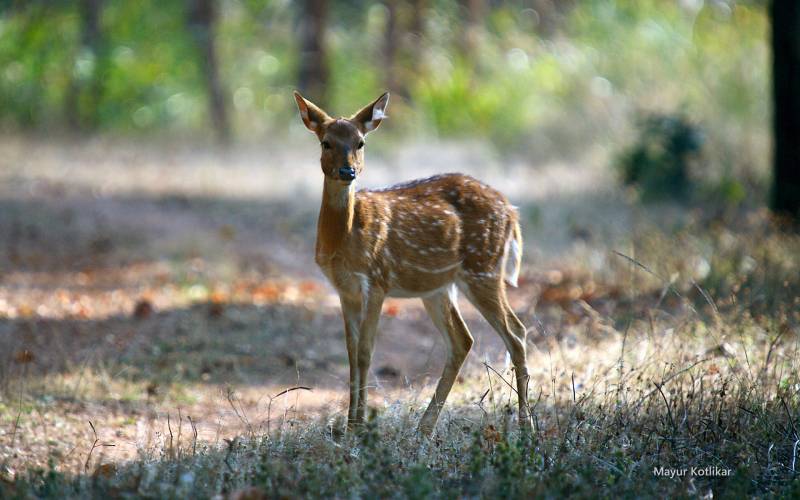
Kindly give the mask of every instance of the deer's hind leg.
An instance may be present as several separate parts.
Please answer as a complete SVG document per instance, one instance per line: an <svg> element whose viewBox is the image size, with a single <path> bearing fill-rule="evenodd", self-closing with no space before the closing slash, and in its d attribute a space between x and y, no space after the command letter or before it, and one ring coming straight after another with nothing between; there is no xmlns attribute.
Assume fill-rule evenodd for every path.
<svg viewBox="0 0 800 500"><path fill-rule="evenodd" d="M431 401L419 423L419 432L425 435L430 435L434 429L441 410L444 404L464 361L470 350L474 341L462 318L457 306L456 297L457 290L455 285L451 285L448 290L423 299L424 305L434 324L443 336L447 350L447 357L444 369Z"/></svg>
<svg viewBox="0 0 800 500"><path fill-rule="evenodd" d="M510 307L506 295L505 285L500 276L494 274L486 276L474 274L461 285L468 298L501 337L510 355L516 376L516 387L518 398L520 427L529 428L529 412L527 399L529 376L527 368L526 340L527 332L525 327Z"/></svg>

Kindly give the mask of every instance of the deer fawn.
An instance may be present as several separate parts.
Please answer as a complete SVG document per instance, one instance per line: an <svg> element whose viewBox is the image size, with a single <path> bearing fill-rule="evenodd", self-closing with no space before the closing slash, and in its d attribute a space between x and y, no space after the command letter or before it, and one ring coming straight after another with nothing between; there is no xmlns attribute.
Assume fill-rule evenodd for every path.
<svg viewBox="0 0 800 500"><path fill-rule="evenodd" d="M318 221L315 260L339 294L344 321L350 372L348 428L363 422L367 397L367 378L384 297L420 297L435 326L443 335L447 349L447 360L433 397L419 424L419 431L427 436L433 431L440 412L474 340L463 320L457 305L457 290L461 290L504 340L515 369L521 428L528 428L526 345L526 329L509 306L504 281L516 287L521 261L522 239L516 210L501 193L466 175L447 174L414 181L379 190L355 190L355 181L363 172L365 136L378 127L385 115L389 97L388 92L349 118L333 118L295 91L295 98L304 124L320 141L324 184Z"/></svg>

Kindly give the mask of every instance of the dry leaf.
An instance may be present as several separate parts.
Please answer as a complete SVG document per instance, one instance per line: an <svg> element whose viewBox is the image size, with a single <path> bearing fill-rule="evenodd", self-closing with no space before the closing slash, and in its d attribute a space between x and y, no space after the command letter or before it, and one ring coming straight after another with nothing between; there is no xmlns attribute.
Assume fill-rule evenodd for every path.
<svg viewBox="0 0 800 500"><path fill-rule="evenodd" d="M319 292L321 287L318 282L307 280L300 282L299 287L300 291L304 294L311 294Z"/></svg>
<svg viewBox="0 0 800 500"><path fill-rule="evenodd" d="M25 364L32 363L35 359L35 355L30 351L26 349L17 352L14 356L14 362L18 364Z"/></svg>
<svg viewBox="0 0 800 500"><path fill-rule="evenodd" d="M102 477L108 479L115 475L117 471L116 465L112 463L105 463L97 466L94 471L93 474L94 477Z"/></svg>
<svg viewBox="0 0 800 500"><path fill-rule="evenodd" d="M224 224L219 228L219 232L220 238L226 241L230 241L234 239L236 235L236 229L232 226L228 224Z"/></svg>
<svg viewBox="0 0 800 500"><path fill-rule="evenodd" d="M259 488L255 487L247 487L233 492L228 496L228 500L265 500L268 498L264 491Z"/></svg>
<svg viewBox="0 0 800 500"><path fill-rule="evenodd" d="M490 424L483 430L483 435L484 439L488 442L495 443L499 443L502 439L502 435L494 426Z"/></svg>
<svg viewBox="0 0 800 500"><path fill-rule="evenodd" d="M151 316L154 311L154 307L150 301L146 299L140 299L136 304L134 309L133 316L137 319L143 319Z"/></svg>
<svg viewBox="0 0 800 500"><path fill-rule="evenodd" d="M225 310L224 304L220 302L211 302L208 306L208 313L209 317L213 318L217 318L222 316Z"/></svg>
<svg viewBox="0 0 800 500"><path fill-rule="evenodd" d="M387 304L384 309L384 313L388 316L391 317L397 317L399 313L399 307L396 303L392 302L391 303L387 303Z"/></svg>

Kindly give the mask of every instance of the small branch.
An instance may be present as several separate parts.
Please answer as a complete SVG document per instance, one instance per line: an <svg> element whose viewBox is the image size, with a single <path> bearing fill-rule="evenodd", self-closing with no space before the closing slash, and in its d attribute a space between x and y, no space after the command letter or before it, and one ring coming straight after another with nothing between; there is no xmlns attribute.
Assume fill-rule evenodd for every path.
<svg viewBox="0 0 800 500"><path fill-rule="evenodd" d="M577 403L576 402L576 391L575 387L574 370L571 375L572 388L573 398L573 404Z"/></svg>
<svg viewBox="0 0 800 500"><path fill-rule="evenodd" d="M168 451L167 449L168 454L171 458L174 457L173 440L173 433L171 428L170 415L168 412L167 418L167 422L169 434L170 435L169 442Z"/></svg>
<svg viewBox="0 0 800 500"><path fill-rule="evenodd" d="M479 408L483 411L485 415L488 415L488 413L483 407L483 402L485 398L489 393L491 389L487 389L483 394L477 403L476 403Z"/></svg>
<svg viewBox="0 0 800 500"><path fill-rule="evenodd" d="M766 358L765 359L764 366L762 372L764 377L766 377L771 357L774 349L778 342L784 334L789 328L780 328L778 335L773 339L769 346Z"/></svg>
<svg viewBox="0 0 800 500"><path fill-rule="evenodd" d="M99 440L95 427L91 421L88 422L93 432L94 440L84 465L84 470L88 470L92 454L95 448L100 447L112 447L116 444L106 443L102 443L98 444Z"/></svg>
<svg viewBox="0 0 800 500"><path fill-rule="evenodd" d="M284 395L294 391L301 390L312 391L312 388L298 385L284 390L273 396L267 396L269 400L267 412L267 435L269 436L271 433L271 406L274 400Z"/></svg>
<svg viewBox="0 0 800 500"><path fill-rule="evenodd" d="M192 427L194 436L192 446L192 455L195 456L196 452L196 446L198 437L198 433L197 428L195 423L192 419L191 416L187 415L187 419L190 421L191 427Z"/></svg>
<svg viewBox="0 0 800 500"><path fill-rule="evenodd" d="M669 403L662 389L662 386L655 382L653 382L658 391L661 395L664 401L673 430L673 436L676 430L676 426L670 407Z"/></svg>
<svg viewBox="0 0 800 500"><path fill-rule="evenodd" d="M515 394L517 393L517 390L498 372L485 361L483 363L486 367L488 369L495 373L506 385L508 385Z"/></svg>
<svg viewBox="0 0 800 500"><path fill-rule="evenodd" d="M789 420L789 423L791 427L795 440L800 440L800 436L798 436L798 433L794 423L794 420L788 407L783 397L781 395L780 400Z"/></svg>
<svg viewBox="0 0 800 500"><path fill-rule="evenodd" d="M301 390L312 391L312 388L304 386L296 386L284 390L277 394L271 397L273 398L270 399L275 399L283 395L297 390Z"/></svg>

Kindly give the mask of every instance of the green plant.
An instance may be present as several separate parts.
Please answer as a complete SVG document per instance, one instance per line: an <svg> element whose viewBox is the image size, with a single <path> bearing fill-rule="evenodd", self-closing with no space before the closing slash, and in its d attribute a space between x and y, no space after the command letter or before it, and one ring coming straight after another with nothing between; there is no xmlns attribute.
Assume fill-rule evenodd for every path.
<svg viewBox="0 0 800 500"><path fill-rule="evenodd" d="M690 172L692 163L702 151L704 140L704 131L682 114L650 114L640 120L638 135L634 142L621 153L618 162L623 183L639 187L644 199L653 199L669 197L676 198L686 198L691 188L691 176Z"/></svg>

